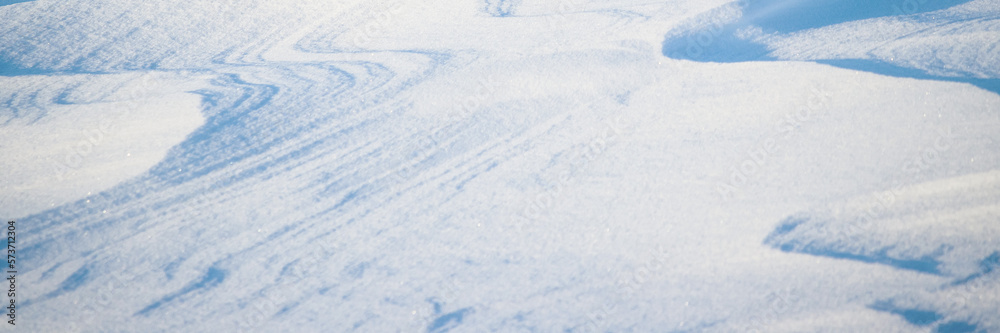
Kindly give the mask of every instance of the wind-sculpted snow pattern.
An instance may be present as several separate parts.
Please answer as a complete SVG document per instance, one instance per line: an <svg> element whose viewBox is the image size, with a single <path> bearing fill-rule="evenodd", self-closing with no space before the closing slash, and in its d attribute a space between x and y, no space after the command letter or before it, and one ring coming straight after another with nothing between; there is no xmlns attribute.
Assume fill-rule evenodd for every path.
<svg viewBox="0 0 1000 333"><path fill-rule="evenodd" d="M989 1L678 1L492 0L405 2L393 1L35 1L0 1L0 215L16 225L17 288L13 330L28 332L352 332L606 332L997 331L1000 183L999 6Z"/></svg>
<svg viewBox="0 0 1000 333"><path fill-rule="evenodd" d="M996 310L999 305L996 291L1000 282L995 271L1000 265L1000 225L996 222L1000 211L1000 172L992 171L985 173L966 175L876 193L790 217L768 236L764 242L782 250L879 264L949 278L940 287L897 296L869 304L872 309L900 314L916 326L934 325L937 331L955 331L970 332L979 330L1000 331Z"/></svg>
<svg viewBox="0 0 1000 333"><path fill-rule="evenodd" d="M903 0L868 1L852 0L797 1L781 0L742 0L714 9L670 31L663 45L663 54L678 59L721 62L767 60L789 60L812 61L893 76L923 79L931 79L969 83L1000 93L1000 67L996 56L1000 43L1000 14L995 3L990 1L953 0L949 1Z"/></svg>

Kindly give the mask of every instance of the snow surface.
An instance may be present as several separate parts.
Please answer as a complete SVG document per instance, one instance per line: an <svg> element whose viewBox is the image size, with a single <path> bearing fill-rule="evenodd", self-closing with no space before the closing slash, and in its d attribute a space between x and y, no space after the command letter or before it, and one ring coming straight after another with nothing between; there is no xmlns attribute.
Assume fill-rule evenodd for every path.
<svg viewBox="0 0 1000 333"><path fill-rule="evenodd" d="M0 217L17 220L19 266L16 332L453 331L615 332L1000 331L1000 73L1000 6L994 1L849 0L649 1L520 0L438 1L91 1L84 3L40 0L0 2L0 168Z"/></svg>

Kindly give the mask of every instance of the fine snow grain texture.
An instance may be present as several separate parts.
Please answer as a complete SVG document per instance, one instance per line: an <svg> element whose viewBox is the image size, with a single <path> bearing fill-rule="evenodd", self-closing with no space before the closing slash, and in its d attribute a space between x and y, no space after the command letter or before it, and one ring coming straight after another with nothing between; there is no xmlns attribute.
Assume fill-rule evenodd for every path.
<svg viewBox="0 0 1000 333"><path fill-rule="evenodd" d="M989 1L947 1L896 14L893 2L827 1L498 1L93 1L36 1L0 2L0 191L0 215L17 221L17 329L26 332L489 332L611 332L996 331L1000 150L1000 96L990 85L997 77L996 5ZM814 13L854 7L829 17Z"/></svg>
<svg viewBox="0 0 1000 333"><path fill-rule="evenodd" d="M878 192L791 216L765 239L765 243L781 250L885 265L905 270L946 277L949 281L936 288L896 296L869 304L872 309L898 314L917 326L936 325L938 331L951 332L963 327L993 331L1000 329L995 312L997 308L998 269L1000 265L1000 224L997 219L1000 214L1000 172L994 171L949 178Z"/></svg>

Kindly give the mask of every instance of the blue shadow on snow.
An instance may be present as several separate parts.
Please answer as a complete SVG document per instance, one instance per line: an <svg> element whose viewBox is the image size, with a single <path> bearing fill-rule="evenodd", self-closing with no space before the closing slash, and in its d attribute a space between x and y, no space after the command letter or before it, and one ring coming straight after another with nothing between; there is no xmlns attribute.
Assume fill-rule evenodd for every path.
<svg viewBox="0 0 1000 333"><path fill-rule="evenodd" d="M935 11L966 3L970 0L814 0L752 0L744 2L745 8L743 18L739 23L744 25L751 24L761 27L766 32L789 33L852 21L881 17L917 14Z"/></svg>
<svg viewBox="0 0 1000 333"><path fill-rule="evenodd" d="M932 325L944 319L943 315L934 311L900 307L894 304L890 301L881 301L869 306L873 310L895 314L900 316L909 323L915 326L924 327ZM961 333L976 332L979 326L968 322L958 321L950 321L936 326L933 332L938 333Z"/></svg>
<svg viewBox="0 0 1000 333"><path fill-rule="evenodd" d="M5 76L9 77L13 76L32 75L47 74L51 72L41 70L21 67L4 59L0 58L0 76Z"/></svg>
<svg viewBox="0 0 1000 333"><path fill-rule="evenodd" d="M33 0L0 0L0 7L11 5L19 3L35 1Z"/></svg>
<svg viewBox="0 0 1000 333"><path fill-rule="evenodd" d="M927 255L917 258L901 258L892 256L888 252L893 247L886 247L872 251L860 251L848 249L837 245L833 242L816 241L807 237L798 237L790 234L813 218L807 214L796 214L785 219L765 238L763 243L784 252L791 252L838 259L843 259L890 266L899 269L915 271L928 274L941 275L940 267L942 263L936 258L940 254Z"/></svg>
<svg viewBox="0 0 1000 333"><path fill-rule="evenodd" d="M719 8L696 18L693 25L681 26L670 31L666 36L662 46L663 55L675 59L727 63L754 61L775 61L766 45L754 41L756 35L785 34L847 22L880 17L919 14L945 9L966 3L971 0L889 0L876 1L854 0L746 0ZM850 59L846 60L819 60L815 62L842 68L869 72L888 76L966 83L1000 94L1000 80L965 77L951 77L932 75L921 70L901 67L875 60ZM751 27L759 28L759 32L751 32Z"/></svg>

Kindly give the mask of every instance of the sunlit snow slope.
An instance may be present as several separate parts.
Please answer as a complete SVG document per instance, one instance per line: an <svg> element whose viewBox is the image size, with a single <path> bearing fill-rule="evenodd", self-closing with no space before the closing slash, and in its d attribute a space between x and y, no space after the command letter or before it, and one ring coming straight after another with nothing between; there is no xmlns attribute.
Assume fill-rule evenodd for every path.
<svg viewBox="0 0 1000 333"><path fill-rule="evenodd" d="M18 287L16 332L310 332L480 332L484 331L601 332L996 331L1000 203L1000 98L995 85L1000 68L996 28L1000 6L989 0L908 3L912 1L676 1L490 0L406 2L386 1L36 1L0 1L0 217L17 221Z"/></svg>

